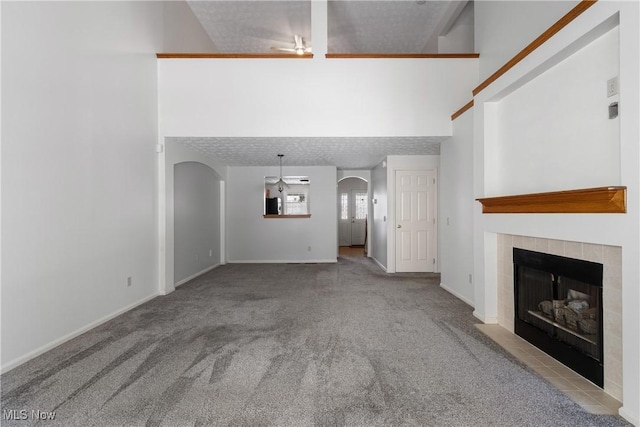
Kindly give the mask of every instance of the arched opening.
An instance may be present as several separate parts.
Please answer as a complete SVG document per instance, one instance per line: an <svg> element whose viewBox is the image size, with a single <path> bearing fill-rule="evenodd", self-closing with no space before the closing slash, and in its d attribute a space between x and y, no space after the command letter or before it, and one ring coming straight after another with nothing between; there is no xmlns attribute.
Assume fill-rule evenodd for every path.
<svg viewBox="0 0 640 427"><path fill-rule="evenodd" d="M159 293L163 296L174 291L175 287L188 281L221 264L225 264L226 260L225 213L226 169L215 161L165 137L163 146L159 153L159 180L158 191L159 227ZM190 164L189 169L199 169L199 173L192 171L199 177L196 181L207 181L211 184L215 181L217 190L210 196L218 201L215 206L219 206L219 221L216 220L216 231L219 230L219 243L214 247L207 246L195 253L193 249L200 246L194 245L186 251L193 261L198 260L191 265L185 261L185 269L180 268L182 272L175 272L175 266L176 258L174 249L176 220L174 211L176 206L174 199L176 195L174 189L176 182L174 175L177 169L179 174L183 164ZM185 196L187 190L178 190L179 198ZM196 267L202 267L206 260L208 266L196 271ZM219 252L219 263L213 263L217 257ZM183 245L180 253L186 252ZM204 179L199 175L209 176ZM180 187L180 177L177 183ZM188 202L178 202L182 205ZM190 272L185 277L185 271ZM209 239L208 245L213 244ZM183 220L178 220L179 225ZM186 182L192 181L188 178Z"/></svg>
<svg viewBox="0 0 640 427"><path fill-rule="evenodd" d="M338 238L339 252L340 256L354 257L355 256L366 256L370 252L368 234L369 236L369 223L368 225L369 212L368 181L361 177L351 176L339 180L338 185L337 216L338 214Z"/></svg>
<svg viewBox="0 0 640 427"><path fill-rule="evenodd" d="M213 169L206 165L195 161L189 161L174 164L174 196L173 200L174 208L174 269L173 280L174 286L180 285L220 264L222 260L221 247L221 194L220 179Z"/></svg>

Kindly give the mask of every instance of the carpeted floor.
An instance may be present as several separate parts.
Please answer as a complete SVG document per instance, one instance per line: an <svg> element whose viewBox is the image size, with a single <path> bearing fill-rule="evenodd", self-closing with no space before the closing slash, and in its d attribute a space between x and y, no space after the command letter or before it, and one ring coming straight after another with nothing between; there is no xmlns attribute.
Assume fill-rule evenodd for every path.
<svg viewBox="0 0 640 427"><path fill-rule="evenodd" d="M365 257L347 257L336 264L225 265L185 285L166 297L159 297L103 325L2 376L3 427L35 425L31 410L55 411L55 419L36 423L40 425L83 426L208 426L212 425L357 426L395 425L454 426L628 426L620 417L591 415L493 343L473 326L472 309L440 288L437 274L386 274ZM28 410L27 420L7 420L6 410Z"/></svg>

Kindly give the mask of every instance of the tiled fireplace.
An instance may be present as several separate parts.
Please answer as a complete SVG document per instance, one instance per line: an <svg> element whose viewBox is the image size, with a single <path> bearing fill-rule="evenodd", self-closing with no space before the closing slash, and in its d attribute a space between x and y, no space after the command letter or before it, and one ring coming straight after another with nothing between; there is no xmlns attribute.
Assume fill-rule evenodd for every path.
<svg viewBox="0 0 640 427"><path fill-rule="evenodd" d="M604 389L608 394L622 401L622 329L621 266L622 252L620 247L519 236L515 235L499 234L497 239L498 259L498 323L509 331L514 332L514 321L515 315L514 292L513 248L517 248L602 264L603 268L602 289L603 341Z"/></svg>

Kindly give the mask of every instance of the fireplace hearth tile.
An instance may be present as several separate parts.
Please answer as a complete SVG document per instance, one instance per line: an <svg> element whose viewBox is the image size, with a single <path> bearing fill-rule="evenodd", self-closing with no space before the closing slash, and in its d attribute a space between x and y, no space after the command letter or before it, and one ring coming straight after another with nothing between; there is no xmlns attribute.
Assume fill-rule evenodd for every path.
<svg viewBox="0 0 640 427"><path fill-rule="evenodd" d="M584 409L593 414L600 415L617 415L618 413L618 409L620 408L616 409L611 408L601 405L581 405Z"/></svg>
<svg viewBox="0 0 640 427"><path fill-rule="evenodd" d="M600 404L596 399L589 396L586 392L579 390L578 391L574 391L571 393L572 397L572 399L582 406L585 405L598 405Z"/></svg>
<svg viewBox="0 0 640 427"><path fill-rule="evenodd" d="M544 378L556 377L561 376L555 371L551 368L546 366L530 366L530 367ZM526 363L525 361L519 358L521 361Z"/></svg>
<svg viewBox="0 0 640 427"><path fill-rule="evenodd" d="M476 327L526 366L536 372L546 380L590 413L605 415L617 415L622 404L613 397L597 386L557 361L516 335L499 325L490 324L477 324ZM546 361L550 366L540 365L542 361Z"/></svg>
<svg viewBox="0 0 640 427"><path fill-rule="evenodd" d="M576 386L566 379L562 377L550 377L546 379L560 390L565 392L568 391L577 391L578 389Z"/></svg>
<svg viewBox="0 0 640 427"><path fill-rule="evenodd" d="M549 366L544 364L540 359L534 356L517 356L521 361L525 362L528 366L535 367L546 367L548 368Z"/></svg>
<svg viewBox="0 0 640 427"><path fill-rule="evenodd" d="M543 353L542 355L536 357L544 366L553 367L563 366L558 362L558 361L551 357Z"/></svg>

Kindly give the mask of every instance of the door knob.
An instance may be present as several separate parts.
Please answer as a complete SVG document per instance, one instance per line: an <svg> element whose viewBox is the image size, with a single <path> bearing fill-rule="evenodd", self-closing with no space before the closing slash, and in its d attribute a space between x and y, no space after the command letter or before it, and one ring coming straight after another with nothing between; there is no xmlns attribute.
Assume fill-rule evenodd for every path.
<svg viewBox="0 0 640 427"><path fill-rule="evenodd" d="M398 229L403 227L399 224L397 226Z"/></svg>

